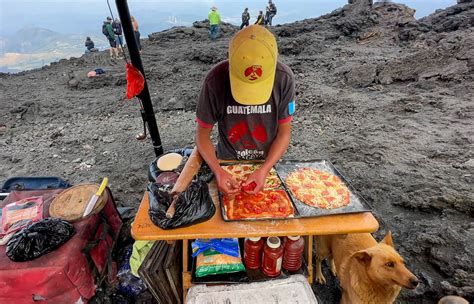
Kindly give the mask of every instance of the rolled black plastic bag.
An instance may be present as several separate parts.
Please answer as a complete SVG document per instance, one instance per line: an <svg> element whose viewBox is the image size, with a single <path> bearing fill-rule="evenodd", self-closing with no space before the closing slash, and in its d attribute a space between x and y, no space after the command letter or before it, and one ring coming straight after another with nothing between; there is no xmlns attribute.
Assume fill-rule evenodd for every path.
<svg viewBox="0 0 474 304"><path fill-rule="evenodd" d="M205 221L213 216L216 210L214 204L210 195L207 183L202 180L198 180L192 182L186 191L179 194L176 204L176 210L174 215L170 220L166 216L167 210L171 203L172 197L170 193L170 187L163 186L159 184L151 183L148 187L150 198L150 205L149 214L153 223L163 229L169 229L181 227Z"/></svg>
<svg viewBox="0 0 474 304"><path fill-rule="evenodd" d="M58 248L72 237L75 232L73 225L64 220L56 218L47 218L33 224L15 233L7 244L6 254L12 261L19 262L33 260Z"/></svg>

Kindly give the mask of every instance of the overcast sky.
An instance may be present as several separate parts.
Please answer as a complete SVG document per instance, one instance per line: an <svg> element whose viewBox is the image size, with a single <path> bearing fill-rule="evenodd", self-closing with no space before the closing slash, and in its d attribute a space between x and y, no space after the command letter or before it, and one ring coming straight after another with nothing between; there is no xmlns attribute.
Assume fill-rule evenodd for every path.
<svg viewBox="0 0 474 304"><path fill-rule="evenodd" d="M84 33L90 30L99 28L106 15L110 15L107 5L107 0L0 0L0 35L10 34L25 27L40 27L50 29L62 33ZM239 22L241 10L248 5L253 19L259 10L264 10L267 0L193 0L176 0L172 1L146 0L128 0L131 12L140 22L152 24L167 15L178 16L178 21L189 22L205 19L211 6L216 5L219 9L224 20L233 23ZM303 19L316 17L331 11L346 4L348 0L275 0L279 12L273 22L278 23L285 23ZM420 18L429 14L437 9L446 7L455 4L457 0L401 0L397 1L416 9L416 17ZM109 1L116 15L115 0ZM150 24L149 29L153 28Z"/></svg>

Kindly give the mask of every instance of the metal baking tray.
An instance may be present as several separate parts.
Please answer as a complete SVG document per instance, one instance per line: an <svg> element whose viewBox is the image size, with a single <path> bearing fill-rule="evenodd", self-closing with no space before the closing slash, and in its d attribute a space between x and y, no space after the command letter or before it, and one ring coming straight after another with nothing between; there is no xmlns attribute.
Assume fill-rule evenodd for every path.
<svg viewBox="0 0 474 304"><path fill-rule="evenodd" d="M348 181L330 161L324 160L303 161L291 160L279 162L275 167L284 187L285 187L292 200L294 205L298 212L298 217L315 217L328 215L356 213L371 211L371 209L367 202L358 194ZM300 168L304 168L304 167L316 169L328 172L337 176L342 180L349 190L350 194L350 201L348 205L340 208L330 209L325 209L309 206L295 198L291 191L286 186L284 182L289 173Z"/></svg>
<svg viewBox="0 0 474 304"><path fill-rule="evenodd" d="M280 190L286 192L289 198L290 202L293 206L294 212L293 216L283 217L263 217L259 218L237 219L228 219L226 212L224 205L223 198L224 195L218 190L218 197L222 216L223 220L228 222L235 221L250 221L273 220L286 220L296 218L298 218L298 212L296 207L293 202L292 198L284 184L275 167L272 168L275 169L277 176L280 181L280 186L276 188L266 188L263 190ZM260 161L244 161L242 162L231 162L221 163L222 167L226 166L235 165L257 165L263 163Z"/></svg>
<svg viewBox="0 0 474 304"><path fill-rule="evenodd" d="M222 216L223 220L227 222L238 221L251 221L272 220L285 220L297 218L300 216L291 196L286 189L282 188L283 189L277 189L283 191L288 195L290 202L293 206L294 212L293 216L283 217L264 217L258 218L236 219L229 219L227 216L223 200L223 195L219 191L218 196L219 202Z"/></svg>

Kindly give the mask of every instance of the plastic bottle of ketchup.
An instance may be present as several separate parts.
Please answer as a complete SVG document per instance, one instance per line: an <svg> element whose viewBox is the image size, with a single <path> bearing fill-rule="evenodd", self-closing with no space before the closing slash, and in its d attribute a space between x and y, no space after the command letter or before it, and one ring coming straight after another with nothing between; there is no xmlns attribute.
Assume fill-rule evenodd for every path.
<svg viewBox="0 0 474 304"><path fill-rule="evenodd" d="M276 277L280 275L281 271L282 262L283 254L283 248L281 245L281 240L277 237L269 237L264 247L263 252L262 271L266 276L271 277Z"/></svg>
<svg viewBox="0 0 474 304"><path fill-rule="evenodd" d="M257 238L246 238L244 244L244 262L247 269L259 269L261 265L262 253L264 242L260 237L255 237Z"/></svg>
<svg viewBox="0 0 474 304"><path fill-rule="evenodd" d="M284 269L294 272L299 270L302 265L302 257L304 250L304 239L299 236L289 236L285 238L283 247L284 251L283 256L283 263L282 265Z"/></svg>

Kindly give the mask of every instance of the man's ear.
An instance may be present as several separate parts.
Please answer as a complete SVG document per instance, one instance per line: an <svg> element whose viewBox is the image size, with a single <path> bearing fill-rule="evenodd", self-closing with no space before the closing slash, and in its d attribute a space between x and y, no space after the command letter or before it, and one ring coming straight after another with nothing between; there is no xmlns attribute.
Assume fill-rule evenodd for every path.
<svg viewBox="0 0 474 304"><path fill-rule="evenodd" d="M362 251L355 252L352 256L359 262L364 265L369 265L371 261L372 257L369 252L368 252L365 250L360 250Z"/></svg>
<svg viewBox="0 0 474 304"><path fill-rule="evenodd" d="M394 247L391 231L388 231L384 238L380 243L382 243L388 245L392 247Z"/></svg>

